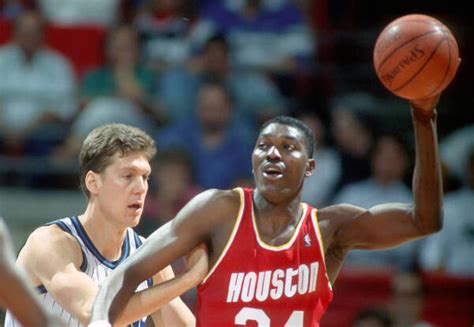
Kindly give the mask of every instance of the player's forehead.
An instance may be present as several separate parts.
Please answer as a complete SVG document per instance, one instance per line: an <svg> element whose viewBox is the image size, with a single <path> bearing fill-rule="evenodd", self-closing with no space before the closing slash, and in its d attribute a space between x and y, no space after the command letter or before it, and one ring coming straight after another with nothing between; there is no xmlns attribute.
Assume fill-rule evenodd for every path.
<svg viewBox="0 0 474 327"><path fill-rule="evenodd" d="M108 167L114 170L119 171L129 170L146 172L151 171L151 167L148 159L147 158L145 153L137 151L124 153L118 151L111 157L109 163Z"/></svg>
<svg viewBox="0 0 474 327"><path fill-rule="evenodd" d="M290 139L301 142L304 142L304 137L303 132L299 129L293 126L288 125L275 122L270 124L262 129L259 135L259 140L264 139L277 138Z"/></svg>

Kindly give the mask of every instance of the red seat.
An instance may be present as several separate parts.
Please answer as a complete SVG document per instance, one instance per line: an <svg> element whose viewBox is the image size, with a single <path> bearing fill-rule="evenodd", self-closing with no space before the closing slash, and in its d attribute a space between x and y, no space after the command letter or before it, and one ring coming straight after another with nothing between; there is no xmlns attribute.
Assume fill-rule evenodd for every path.
<svg viewBox="0 0 474 327"><path fill-rule="evenodd" d="M346 269L341 272L334 286L334 298L327 311L321 321L321 326L350 326L354 318L360 310L369 307L379 307L384 306L390 301L391 293L392 272L389 270L366 270Z"/></svg>
<svg viewBox="0 0 474 327"><path fill-rule="evenodd" d="M105 36L105 32L103 28L96 26L87 26L83 25L77 26L60 26L48 25L46 32L46 43L52 48L60 52L70 59L74 67L76 73L78 77L82 77L85 72L102 64L104 59L103 54Z"/></svg>
<svg viewBox="0 0 474 327"><path fill-rule="evenodd" d="M60 26L49 24L46 28L46 44L64 55L71 61L75 72L78 78L81 78L85 72L102 64L104 59L103 56L103 51L106 31L102 27L93 25L82 25ZM10 38L12 30L12 21L0 20L0 44L7 42Z"/></svg>
<svg viewBox="0 0 474 327"><path fill-rule="evenodd" d="M460 278L431 274L424 274L423 279L426 293L425 298L423 312L423 318L427 321L431 322L436 325L443 326L474 326L474 278Z"/></svg>

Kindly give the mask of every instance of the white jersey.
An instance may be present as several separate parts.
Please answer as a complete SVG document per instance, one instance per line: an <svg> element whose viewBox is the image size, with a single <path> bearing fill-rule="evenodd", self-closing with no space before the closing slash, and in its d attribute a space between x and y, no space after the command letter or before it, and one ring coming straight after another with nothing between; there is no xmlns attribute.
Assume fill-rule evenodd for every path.
<svg viewBox="0 0 474 327"><path fill-rule="evenodd" d="M65 218L46 224L49 225L56 225L66 232L72 235L78 242L81 248L83 259L80 270L89 275L96 284L100 287L108 275L122 262L131 255L141 246L142 242L139 236L132 228L128 228L125 240L122 247L122 256L117 260L112 262L103 257L96 248L90 239L77 216ZM47 291L42 284L36 288L40 294L40 298L43 305L53 313L60 317L70 326L82 326L78 320L73 317L59 305ZM21 326L19 322L14 320L10 312L7 312L4 327L17 327ZM145 289L153 284L151 278L139 285L137 291ZM145 318L132 324L131 326L145 326Z"/></svg>

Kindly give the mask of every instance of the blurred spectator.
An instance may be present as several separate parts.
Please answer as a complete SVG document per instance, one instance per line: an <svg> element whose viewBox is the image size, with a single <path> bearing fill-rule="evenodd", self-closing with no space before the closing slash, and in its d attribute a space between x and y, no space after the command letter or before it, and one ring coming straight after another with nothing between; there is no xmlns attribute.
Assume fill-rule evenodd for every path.
<svg viewBox="0 0 474 327"><path fill-rule="evenodd" d="M133 23L137 29L143 43L143 52L144 58L148 65L159 72L170 66L183 63L190 58L192 54L204 44L210 33L204 24L200 24L198 16L196 15L194 2L190 0L142 0L136 5Z"/></svg>
<svg viewBox="0 0 474 327"><path fill-rule="evenodd" d="M233 120L234 108L230 98L224 87L218 84L205 84L199 90L195 119L193 116L187 121L177 123L169 127L158 134L156 140L158 147L164 149L174 147L183 148L190 154L192 159L197 183L201 188L229 188L236 179L251 175L251 165L250 158L254 144L247 143L242 135L246 133L245 126L236 124Z"/></svg>
<svg viewBox="0 0 474 327"><path fill-rule="evenodd" d="M205 83L222 83L229 91L235 105L235 119L250 123L261 122L271 116L285 112L283 99L274 84L263 75L255 72L233 68L231 60L231 54L225 36L217 35L208 40L201 55L195 58L186 66L178 66L165 72L161 78L159 95L167 114L171 121L179 121L189 118L192 114L198 91L201 85Z"/></svg>
<svg viewBox="0 0 474 327"><path fill-rule="evenodd" d="M316 143L316 149L313 157L316 161L316 166L315 170L311 176L306 178L303 189L302 197L302 201L306 202L315 207L323 207L329 204L334 191L341 175L341 167L339 155L336 150L329 146L326 142L326 128L323 123L317 115L309 113L305 113L298 117L311 128L314 134Z"/></svg>
<svg viewBox="0 0 474 327"><path fill-rule="evenodd" d="M84 107L72 125L72 130L67 140L56 152L59 157L68 158L75 157L84 137L94 128L110 122L122 123L139 127L150 133L154 133L156 125L160 122L159 112L154 100L156 81L153 73L140 65L139 60L139 49L138 38L133 28L127 25L122 25L111 30L108 36L105 49L106 53L106 64L99 68L88 73L85 77L82 87L82 99Z"/></svg>
<svg viewBox="0 0 474 327"><path fill-rule="evenodd" d="M144 218L140 228L146 228L145 235L149 235L153 231L173 218L184 205L202 190L195 184L192 171L192 163L187 153L179 149L169 149L161 151L154 164L151 185L151 191L145 205Z"/></svg>
<svg viewBox="0 0 474 327"><path fill-rule="evenodd" d="M442 230L437 234L431 236L423 241L420 259L421 265L424 270L439 271L455 276L474 277L474 260L473 260L474 248L474 147L472 147L468 158L467 171L465 176L466 186L459 190L447 194L444 199L444 216L445 222Z"/></svg>
<svg viewBox="0 0 474 327"><path fill-rule="evenodd" d="M342 174L337 189L339 189L345 185L354 182L359 181L368 177L370 173L369 154L373 144L372 125L372 120L373 114L378 104L375 98L368 94L362 93L351 93L336 97L332 105L331 116L331 130L336 147L340 154L342 169Z"/></svg>
<svg viewBox="0 0 474 327"><path fill-rule="evenodd" d="M50 146L64 138L66 124L74 114L76 109L75 92L76 85L73 72L70 63L61 55L46 48L43 43L44 35L44 23L42 18L37 12L29 11L19 16L15 22L13 39L11 43L0 48L0 127L2 131L4 151L8 153L22 153L26 151L41 154L48 152Z"/></svg>
<svg viewBox="0 0 474 327"><path fill-rule="evenodd" d="M114 25L120 21L121 0L43 0L36 0L37 4L45 18L51 23L59 25L97 25L107 27Z"/></svg>
<svg viewBox="0 0 474 327"><path fill-rule="evenodd" d="M419 275L412 273L402 273L394 277L393 284L393 297L390 306L391 316L393 317L394 327L430 327L432 325L422 319L423 307L425 299L424 288L423 283Z"/></svg>
<svg viewBox="0 0 474 327"><path fill-rule="evenodd" d="M310 27L306 24L304 15L300 11L297 5L291 0L225 0L223 1L205 1L201 6L201 13L204 19L212 22L216 32L227 34L235 57L237 66L244 68L259 69L275 73L290 73L307 68L309 63L313 60L316 47L315 38Z"/></svg>
<svg viewBox="0 0 474 327"><path fill-rule="evenodd" d="M409 157L406 146L402 140L394 136L384 135L377 139L371 159L371 176L365 180L349 184L342 188L332 201L335 203L346 203L356 205L365 208L369 208L378 204L391 202L412 203L412 195L410 189L402 182L405 176L409 165ZM383 266L388 267L393 266L399 269L406 270L412 269L416 259L416 250L417 242L411 242L400 247L383 251L370 251L354 250L348 256L346 261L348 265L357 266Z"/></svg>
<svg viewBox="0 0 474 327"><path fill-rule="evenodd" d="M352 327L393 327L393 322L392 317L388 311L382 308L366 308L359 311L356 316L352 324Z"/></svg>
<svg viewBox="0 0 474 327"><path fill-rule="evenodd" d="M153 172L151 176L150 189L145 204L144 213L138 228L142 235L147 236L159 227L175 217L176 215L183 206L202 190L195 184L192 172L192 163L187 153L181 149L172 149L160 151L153 165ZM182 299L192 310L196 303L196 293L194 289L181 295ZM183 259L178 259L172 264L174 272L177 274L183 273L187 270Z"/></svg>
<svg viewBox="0 0 474 327"><path fill-rule="evenodd" d="M467 184L468 180L465 179L465 174L467 167L471 148L474 148L474 124L472 125L468 125L456 130L446 137L441 140L440 145L440 154L443 162L451 173L456 177Z"/></svg>
<svg viewBox="0 0 474 327"><path fill-rule="evenodd" d="M17 18L20 14L24 12L26 9L31 7L31 1L25 0L2 0L4 1L0 1L0 18L3 18L8 20Z"/></svg>

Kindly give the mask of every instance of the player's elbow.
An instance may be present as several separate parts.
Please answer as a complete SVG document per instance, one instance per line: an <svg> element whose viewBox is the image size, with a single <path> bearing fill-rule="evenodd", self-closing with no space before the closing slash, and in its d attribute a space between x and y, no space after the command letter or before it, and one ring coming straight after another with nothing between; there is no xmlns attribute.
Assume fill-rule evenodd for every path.
<svg viewBox="0 0 474 327"><path fill-rule="evenodd" d="M92 308L86 309L88 308L84 308L77 318L83 326L87 326L90 322L92 314Z"/></svg>
<svg viewBox="0 0 474 327"><path fill-rule="evenodd" d="M83 326L87 326L90 322L92 315L93 306L95 298L89 298L81 303L79 312L78 313L77 318L81 323Z"/></svg>
<svg viewBox="0 0 474 327"><path fill-rule="evenodd" d="M438 232L442 230L443 224L443 214L441 210L440 211L428 213L424 214L424 217L417 217L417 221L423 223L418 223L418 227L420 234L420 236L427 236Z"/></svg>

